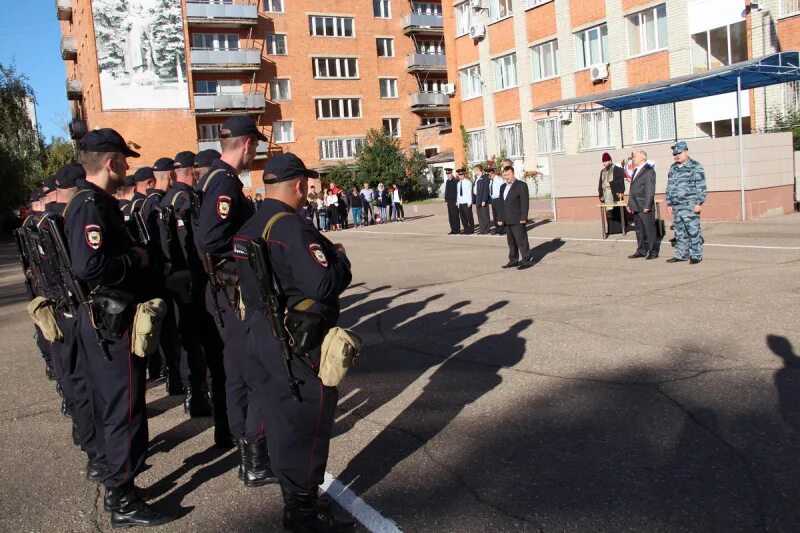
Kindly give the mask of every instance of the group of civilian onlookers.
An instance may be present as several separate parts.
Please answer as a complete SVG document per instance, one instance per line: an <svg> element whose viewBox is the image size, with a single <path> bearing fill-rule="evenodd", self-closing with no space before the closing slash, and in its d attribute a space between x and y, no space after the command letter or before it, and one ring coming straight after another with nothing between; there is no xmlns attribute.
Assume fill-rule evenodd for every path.
<svg viewBox="0 0 800 533"><path fill-rule="evenodd" d="M317 192L316 187L310 185L304 212L306 218L314 223L320 231L333 231L395 221L404 222L404 196L396 183L387 189L383 183L379 183L374 190L366 182L360 191L354 186L349 191L339 188L332 182L324 186L322 192ZM352 212L352 223L349 221Z"/></svg>

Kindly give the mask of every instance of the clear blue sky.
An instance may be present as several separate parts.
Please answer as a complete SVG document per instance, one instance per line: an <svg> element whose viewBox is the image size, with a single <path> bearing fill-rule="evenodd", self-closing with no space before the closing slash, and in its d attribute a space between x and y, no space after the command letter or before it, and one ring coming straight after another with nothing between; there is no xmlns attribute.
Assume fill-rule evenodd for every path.
<svg viewBox="0 0 800 533"><path fill-rule="evenodd" d="M18 73L24 74L33 88L38 101L37 116L42 133L47 140L56 135L67 136L62 127L69 119L69 108L65 88L65 67L60 55L60 32L54 0L0 0L0 63L8 67L13 61Z"/></svg>

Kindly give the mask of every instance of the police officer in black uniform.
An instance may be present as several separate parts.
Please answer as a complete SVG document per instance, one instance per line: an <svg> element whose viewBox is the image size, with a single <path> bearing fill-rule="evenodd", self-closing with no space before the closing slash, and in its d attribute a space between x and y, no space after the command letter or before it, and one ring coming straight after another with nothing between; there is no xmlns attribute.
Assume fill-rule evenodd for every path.
<svg viewBox="0 0 800 533"><path fill-rule="evenodd" d="M336 325L340 311L339 296L351 282L350 263L342 246L333 244L299 214L308 194L308 177L318 177L317 172L308 170L298 157L289 152L273 157L265 171L265 200L260 210L242 227L234 242L234 255L239 272L246 312L248 363L248 383L253 391L253 401L264 405L265 423L272 467L280 482L284 499L284 527L296 532L333 532L353 528L353 522L341 522L333 518L328 509L318 506L318 490L325 472L338 392L336 388L323 386L317 374L321 346L314 346L307 358L293 359L293 372L301 382L299 388L302 401L297 401L290 393L280 347L266 321L258 283L248 258L247 243L262 236L266 241L272 269L285 297L287 309L294 309L302 301L314 301L304 312L319 319L317 335L320 343L328 329ZM268 235L264 235L268 224L272 224Z"/></svg>
<svg viewBox="0 0 800 533"><path fill-rule="evenodd" d="M205 175L215 160L219 159L221 155L219 152L213 149L206 149L197 153L195 157L195 174L198 181Z"/></svg>
<svg viewBox="0 0 800 533"><path fill-rule="evenodd" d="M114 196L118 199L120 210L122 211L124 219L127 223L130 219L131 213L131 206L135 189L135 174L131 174L126 177L124 185L119 188L117 194Z"/></svg>
<svg viewBox="0 0 800 533"><path fill-rule="evenodd" d="M112 527L152 526L166 523L171 517L154 510L141 499L134 488L134 479L144 466L147 455L148 433L145 403L145 360L131 353L129 337L133 319L127 307L139 300L141 275L150 262L146 250L133 246L116 199L112 195L125 178L128 167L126 157L139 157L138 153L129 148L120 134L109 128L90 131L78 142L79 156L87 177L77 181L78 190L65 214L65 224L73 272L92 291L94 302L100 302L104 297L109 306L89 315L83 306L77 318L77 328L97 413L101 414L105 452L105 469L102 480L105 487L104 508L111 513ZM98 343L97 332L104 341Z"/></svg>
<svg viewBox="0 0 800 533"><path fill-rule="evenodd" d="M241 460L239 474L246 486L259 486L276 481L269 469L261 467L261 460L267 453L261 422L263 418L249 398L248 388L245 379L245 334L243 324L240 320L238 274L232 259L232 241L234 236L255 211L243 192L243 185L238 176L241 171L248 168L255 158L258 141L267 139L258 129L250 117L236 116L225 121L220 131L223 152L197 184L196 191L201 199L195 242L200 257L206 262L206 270L214 270L214 283L208 283L206 291L206 309L221 322L219 331L223 344L227 407L230 431L239 448Z"/></svg>
<svg viewBox="0 0 800 533"><path fill-rule="evenodd" d="M131 199L131 203L128 214L131 215L136 212L140 211L147 196L146 191L155 185L155 177L153 173L153 167L145 166L136 170L133 176L133 183L135 190ZM130 183L129 179L126 178L125 184Z"/></svg>

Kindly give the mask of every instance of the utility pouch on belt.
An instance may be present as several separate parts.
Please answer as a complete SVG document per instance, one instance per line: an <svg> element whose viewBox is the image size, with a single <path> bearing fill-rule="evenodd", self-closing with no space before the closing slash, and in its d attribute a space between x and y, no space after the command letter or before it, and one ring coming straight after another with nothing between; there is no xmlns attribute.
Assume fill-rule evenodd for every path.
<svg viewBox="0 0 800 533"><path fill-rule="evenodd" d="M322 317L318 314L294 310L290 310L287 314L285 324L287 330L291 336L292 340L291 346L294 354L298 356L304 356L318 347L323 342L322 336L323 332Z"/></svg>
<svg viewBox="0 0 800 533"><path fill-rule="evenodd" d="M134 318L131 339L131 352L140 357L145 357L151 354L158 348L160 332L164 317L167 311L166 303L161 298L157 298L138 304Z"/></svg>
<svg viewBox="0 0 800 533"><path fill-rule="evenodd" d="M109 290L94 295L91 300L91 308L94 316L94 320L100 322L107 333L113 339L121 339L130 326L135 310L132 295L121 291Z"/></svg>
<svg viewBox="0 0 800 533"><path fill-rule="evenodd" d="M27 306L27 311L34 323L38 326L46 340L50 342L63 341L63 334L58 325L55 313L55 301L37 295Z"/></svg>
<svg viewBox="0 0 800 533"><path fill-rule="evenodd" d="M166 288L175 294L176 294L181 304L190 304L192 301L192 278L190 270L180 270L167 275L165 283Z"/></svg>
<svg viewBox="0 0 800 533"><path fill-rule="evenodd" d="M341 383L350 367L354 366L362 345L362 339L352 331L334 326L327 334L322 344L319 377L324 386L335 387Z"/></svg>

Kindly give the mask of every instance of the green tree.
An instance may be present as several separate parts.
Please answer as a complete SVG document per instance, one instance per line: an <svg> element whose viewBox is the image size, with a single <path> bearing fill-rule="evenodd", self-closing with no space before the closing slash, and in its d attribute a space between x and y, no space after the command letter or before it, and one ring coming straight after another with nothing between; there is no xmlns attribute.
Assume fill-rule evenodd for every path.
<svg viewBox="0 0 800 533"><path fill-rule="evenodd" d="M402 181L405 176L405 159L398 139L392 137L380 130L370 129L367 133L363 146L356 159L358 179L362 182L367 182L374 186L381 182L385 184Z"/></svg>
<svg viewBox="0 0 800 533"><path fill-rule="evenodd" d="M464 153L464 159L461 166L465 169L469 167L468 158L469 160L469 135L466 129L463 125L460 125L460 129L462 140L462 146Z"/></svg>
<svg viewBox="0 0 800 533"><path fill-rule="evenodd" d="M800 110L789 109L784 112L778 109L772 111L772 116L774 124L774 131L784 132L785 131L792 132L793 136L794 151L800 151Z"/></svg>
<svg viewBox="0 0 800 533"><path fill-rule="evenodd" d="M11 214L12 210L21 206L32 189L41 181L42 171L42 153L38 131L34 128L28 111L29 107L35 105L35 95L25 76L17 73L14 66L5 67L0 63L0 182L4 190L0 197L0 222L5 222Z"/></svg>
<svg viewBox="0 0 800 533"><path fill-rule="evenodd" d="M62 137L52 137L49 144L45 145L44 152L44 175L51 175L58 171L63 166L75 160L75 153L73 143Z"/></svg>
<svg viewBox="0 0 800 533"><path fill-rule="evenodd" d="M159 0L156 8L152 11L153 17L152 31L155 48L154 52L157 72L160 78L173 80L177 78L177 68L180 67L181 71L185 73L185 51L183 35L183 24L181 16L181 6L179 0Z"/></svg>
<svg viewBox="0 0 800 533"><path fill-rule="evenodd" d="M436 185L435 174L429 168L424 154L416 150L412 150L406 159L405 168L405 175L402 181L398 183L407 200L424 199L438 194L438 186Z"/></svg>
<svg viewBox="0 0 800 533"><path fill-rule="evenodd" d="M355 169L343 162L339 162L337 165L326 167L322 169L324 176L322 179L323 187L332 182L345 191L349 191L352 187L356 187L360 191L361 185L358 181Z"/></svg>

